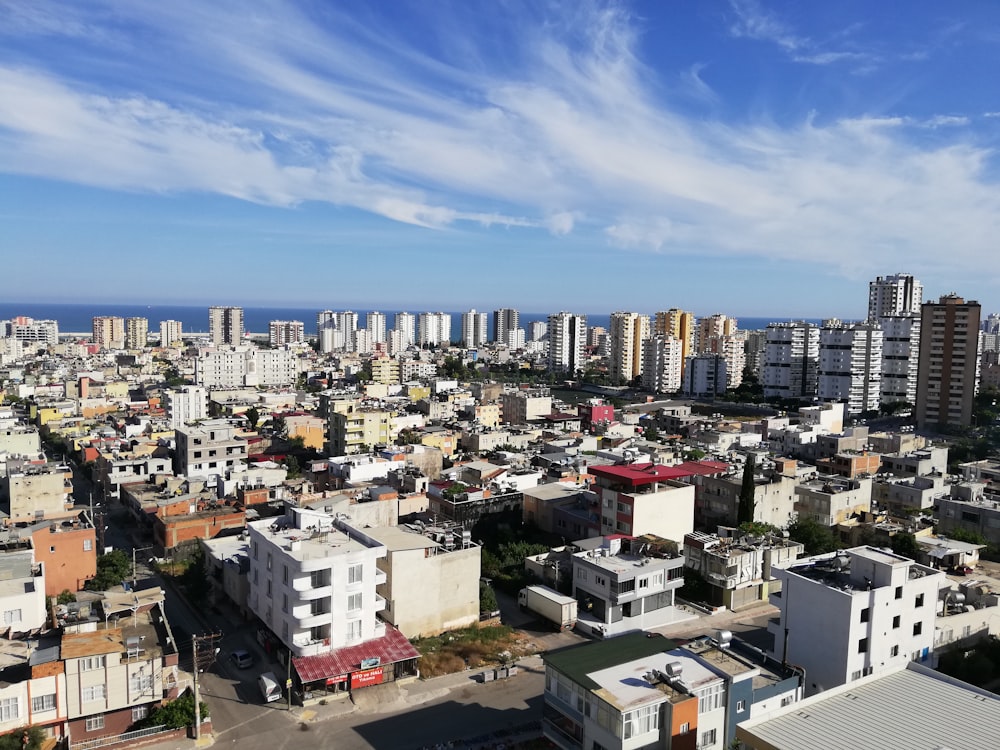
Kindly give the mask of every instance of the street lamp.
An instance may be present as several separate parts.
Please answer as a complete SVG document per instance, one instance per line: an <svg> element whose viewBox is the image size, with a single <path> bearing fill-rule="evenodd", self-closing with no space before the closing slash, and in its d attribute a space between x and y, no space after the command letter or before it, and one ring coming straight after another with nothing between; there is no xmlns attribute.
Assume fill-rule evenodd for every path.
<svg viewBox="0 0 1000 750"><path fill-rule="evenodd" d="M148 546L140 548L133 547L132 552L132 587L133 591L135 590L137 577L136 572L136 553L153 549L153 546Z"/></svg>

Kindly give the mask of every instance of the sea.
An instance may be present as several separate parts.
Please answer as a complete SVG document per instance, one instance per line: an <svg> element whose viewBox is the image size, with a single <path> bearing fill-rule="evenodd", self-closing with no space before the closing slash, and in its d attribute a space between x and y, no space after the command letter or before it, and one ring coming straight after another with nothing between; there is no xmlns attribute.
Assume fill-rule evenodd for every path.
<svg viewBox="0 0 1000 750"><path fill-rule="evenodd" d="M98 316L143 317L148 319L150 331L156 331L163 320L176 320L181 322L184 334L208 333L208 306L153 305L89 303L70 304L54 303L0 303L0 320L8 320L14 317L23 316L44 320L53 319L57 321L60 333L90 333L92 329L92 318ZM247 333L266 334L271 320L297 320L304 322L307 335L315 335L315 323L319 308L244 307L244 326ZM762 329L772 322L788 322L792 317L737 317L740 330ZM610 313L587 314L588 326L609 327ZM525 327L532 321L545 321L550 313L536 313L520 312L521 327ZM387 327L392 327L394 316L399 310L379 309L386 317ZM462 311L451 312L453 331L460 325ZM362 325L368 310L355 309ZM416 315L426 310L413 309L408 311ZM818 324L820 319L805 319Z"/></svg>

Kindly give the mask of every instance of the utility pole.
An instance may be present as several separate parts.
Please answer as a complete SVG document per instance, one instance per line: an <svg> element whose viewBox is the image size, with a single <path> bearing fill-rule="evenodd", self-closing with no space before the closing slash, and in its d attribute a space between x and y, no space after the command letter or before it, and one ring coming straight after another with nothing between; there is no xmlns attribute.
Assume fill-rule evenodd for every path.
<svg viewBox="0 0 1000 750"><path fill-rule="evenodd" d="M137 552L146 551L153 549L150 545L146 547L138 548L133 547L132 552L132 589L135 590L137 579L137 571L136 554Z"/></svg>
<svg viewBox="0 0 1000 750"><path fill-rule="evenodd" d="M292 657L292 653L289 649L287 656L287 676L286 683L287 705L287 709L290 713L291 707L291 691L292 681L291 677Z"/></svg>
<svg viewBox="0 0 1000 750"><path fill-rule="evenodd" d="M195 726L194 731L196 743L200 740L202 719L200 706L199 673L213 664L220 649L214 644L222 638L221 632L202 636L192 636L193 675L194 709L194 716ZM210 648L203 649L199 655L199 642L206 642Z"/></svg>

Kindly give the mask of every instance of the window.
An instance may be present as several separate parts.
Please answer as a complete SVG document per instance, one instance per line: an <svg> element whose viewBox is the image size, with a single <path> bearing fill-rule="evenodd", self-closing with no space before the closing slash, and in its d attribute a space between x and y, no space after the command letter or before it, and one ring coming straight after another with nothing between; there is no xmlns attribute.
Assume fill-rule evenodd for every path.
<svg viewBox="0 0 1000 750"><path fill-rule="evenodd" d="M80 672L92 671L105 668L105 655L81 658L78 663Z"/></svg>
<svg viewBox="0 0 1000 750"><path fill-rule="evenodd" d="M287 565L283 565L283 582L286 586L289 581L289 570Z"/></svg>
<svg viewBox="0 0 1000 750"><path fill-rule="evenodd" d="M623 731L623 738L627 739L654 731L659 728L659 705L653 705L640 708L636 710L624 714Z"/></svg>
<svg viewBox="0 0 1000 750"><path fill-rule="evenodd" d="M97 716L87 717L85 724L85 728L87 732L105 729L104 715L95 715Z"/></svg>
<svg viewBox="0 0 1000 750"><path fill-rule="evenodd" d="M0 721L5 722L15 720L19 718L19 705L17 696L0 700Z"/></svg>
<svg viewBox="0 0 1000 750"><path fill-rule="evenodd" d="M348 621L348 632L347 634L348 640L359 640L362 636L362 621L359 619Z"/></svg>
<svg viewBox="0 0 1000 750"><path fill-rule="evenodd" d="M271 553L267 553L266 563L266 567L269 572L272 568L272 557Z"/></svg>
<svg viewBox="0 0 1000 750"><path fill-rule="evenodd" d="M134 694L140 694L146 692L151 692L153 688L153 676L144 674L140 672L130 675L130 692Z"/></svg>
<svg viewBox="0 0 1000 750"><path fill-rule="evenodd" d="M718 709L723 705L722 701L724 692L724 686L721 681L697 693L699 700L698 712L701 714Z"/></svg>
<svg viewBox="0 0 1000 750"><path fill-rule="evenodd" d="M266 595L269 597L273 596L272 595L272 584L270 578L266 583Z"/></svg>
<svg viewBox="0 0 1000 750"><path fill-rule="evenodd" d="M679 734L686 734L690 731L690 727L689 723L685 722L679 726Z"/></svg>
<svg viewBox="0 0 1000 750"><path fill-rule="evenodd" d="M862 671L861 670L857 670L853 672L852 671L851 681L860 679L862 675Z"/></svg>
<svg viewBox="0 0 1000 750"><path fill-rule="evenodd" d="M897 615L893 617L892 626L893 629L898 629L900 626L901 616Z"/></svg>
<svg viewBox="0 0 1000 750"><path fill-rule="evenodd" d="M903 591L903 587L902 586L898 586L895 590L895 599L898 599L897 600L902 598Z"/></svg>
<svg viewBox="0 0 1000 750"><path fill-rule="evenodd" d="M918 622L914 623L913 628L913 635L916 636L921 635L922 631L922 622Z"/></svg>
<svg viewBox="0 0 1000 750"><path fill-rule="evenodd" d="M21 609L4 610L4 624L9 625L16 624L21 622Z"/></svg>
<svg viewBox="0 0 1000 750"><path fill-rule="evenodd" d="M136 706L132 708L132 721L135 722L143 719L148 716L148 706L142 705L144 706Z"/></svg>
<svg viewBox="0 0 1000 750"><path fill-rule="evenodd" d="M288 595L283 593L282 610L285 613L289 612L288 611Z"/></svg>
<svg viewBox="0 0 1000 750"><path fill-rule="evenodd" d="M745 711L746 707L745 700L738 700L736 706L736 710L737 712L741 712Z"/></svg>
<svg viewBox="0 0 1000 750"><path fill-rule="evenodd" d="M899 652L899 646L897 645L893 645L890 650L890 656L894 657L898 656Z"/></svg>
<svg viewBox="0 0 1000 750"><path fill-rule="evenodd" d="M83 549L88 552L92 550L93 540L85 539L83 543Z"/></svg>
<svg viewBox="0 0 1000 750"><path fill-rule="evenodd" d="M708 747L714 745L716 741L716 730L712 729L706 731L702 733L701 738L700 747Z"/></svg>
<svg viewBox="0 0 1000 750"><path fill-rule="evenodd" d="M32 711L37 712L55 709L56 707L56 698L55 694L48 694L46 695L37 696L32 698Z"/></svg>
<svg viewBox="0 0 1000 750"><path fill-rule="evenodd" d="M254 541L252 547L253 545L253 557L255 560L258 559L258 542Z"/></svg>
<svg viewBox="0 0 1000 750"><path fill-rule="evenodd" d="M915 597L915 607L922 607L924 604L924 594L921 593Z"/></svg>
<svg viewBox="0 0 1000 750"><path fill-rule="evenodd" d="M362 582L363 564L353 564L348 569L348 584L354 584Z"/></svg>
<svg viewBox="0 0 1000 750"><path fill-rule="evenodd" d="M858 643L858 653L866 653L868 650L868 638L861 638Z"/></svg>
<svg viewBox="0 0 1000 750"><path fill-rule="evenodd" d="M785 707L789 705L793 702L793 696L784 696L781 700L781 707Z"/></svg>
<svg viewBox="0 0 1000 750"><path fill-rule="evenodd" d="M870 621L870 608L865 608L861 610L860 617L860 623L866 623Z"/></svg>
<svg viewBox="0 0 1000 750"><path fill-rule="evenodd" d="M82 702L92 702L104 700L106 696L106 686L102 684L90 686L84 686L82 689Z"/></svg>
<svg viewBox="0 0 1000 750"><path fill-rule="evenodd" d="M348 594L348 611L354 611L362 609L362 594L360 593Z"/></svg>

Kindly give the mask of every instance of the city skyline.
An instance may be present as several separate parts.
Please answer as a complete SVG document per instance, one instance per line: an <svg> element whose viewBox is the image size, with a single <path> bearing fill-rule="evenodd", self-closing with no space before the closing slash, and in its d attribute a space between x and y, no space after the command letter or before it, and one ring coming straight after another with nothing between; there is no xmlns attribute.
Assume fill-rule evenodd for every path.
<svg viewBox="0 0 1000 750"><path fill-rule="evenodd" d="M248 16L240 4L5 3L0 26L0 188L5 194L5 261L8 302L101 301L327 308L375 305L397 309L566 309L730 311L738 316L827 317L864 309L864 286L879 273L903 271L923 279L928 300L953 291L995 310L996 265L988 262L1000 221L994 150L1000 107L985 77L995 61L1000 8L969 5L958 16L931 2L817 6L737 0L706 4L592 3L357 6L275 2ZM156 271L155 290L135 275L144 257ZM578 303L604 277L600 305ZM487 293L470 269L490 279Z"/></svg>

